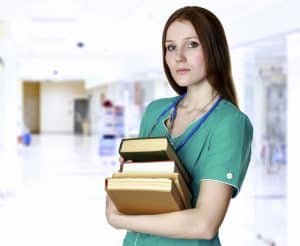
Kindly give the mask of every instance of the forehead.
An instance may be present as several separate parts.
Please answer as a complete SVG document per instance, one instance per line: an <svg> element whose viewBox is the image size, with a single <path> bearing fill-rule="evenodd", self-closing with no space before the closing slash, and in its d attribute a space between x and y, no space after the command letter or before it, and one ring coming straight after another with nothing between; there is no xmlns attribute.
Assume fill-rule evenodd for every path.
<svg viewBox="0 0 300 246"><path fill-rule="evenodd" d="M166 35L166 40L174 40L183 39L187 37L197 37L197 34L191 22L190 22L186 20L176 20L168 27Z"/></svg>

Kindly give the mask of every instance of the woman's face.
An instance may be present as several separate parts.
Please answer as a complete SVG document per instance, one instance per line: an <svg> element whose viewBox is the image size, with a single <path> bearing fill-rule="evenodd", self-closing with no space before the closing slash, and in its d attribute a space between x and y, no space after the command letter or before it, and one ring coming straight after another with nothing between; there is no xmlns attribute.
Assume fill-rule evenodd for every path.
<svg viewBox="0 0 300 246"><path fill-rule="evenodd" d="M186 87L198 83L205 78L206 74L206 69L204 59L203 51L199 40L196 32L192 24L188 21L182 20L184 21L174 21L169 27L166 34L166 39L165 44L166 50L165 59L169 69L173 78L179 86Z"/></svg>

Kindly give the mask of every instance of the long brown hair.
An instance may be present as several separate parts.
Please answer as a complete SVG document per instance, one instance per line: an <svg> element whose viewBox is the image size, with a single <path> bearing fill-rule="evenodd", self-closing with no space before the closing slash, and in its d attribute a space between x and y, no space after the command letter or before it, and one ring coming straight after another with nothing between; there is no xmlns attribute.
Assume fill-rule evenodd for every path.
<svg viewBox="0 0 300 246"><path fill-rule="evenodd" d="M215 90L224 98L228 100L235 105L238 106L237 97L232 77L230 55L225 33L221 23L215 15L206 9L201 7L195 6L190 7L188 6L177 10L170 16L165 25L162 37L163 61L164 69L169 82L173 89L179 94L184 94L188 88L179 86L173 78L167 65L165 57L166 53L165 40L166 42L166 34L169 27L175 20L184 21L188 21L193 25L203 49L205 63L206 65L206 74L208 81Z"/></svg>

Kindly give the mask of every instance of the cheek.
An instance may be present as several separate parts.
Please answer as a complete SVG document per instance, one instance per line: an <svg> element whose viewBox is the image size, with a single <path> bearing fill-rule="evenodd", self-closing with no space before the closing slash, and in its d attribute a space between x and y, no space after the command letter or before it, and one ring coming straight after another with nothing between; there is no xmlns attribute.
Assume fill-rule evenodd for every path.
<svg viewBox="0 0 300 246"><path fill-rule="evenodd" d="M193 64L197 65L198 66L203 66L204 64L204 58L202 54L196 54L191 57Z"/></svg>
<svg viewBox="0 0 300 246"><path fill-rule="evenodd" d="M170 55L166 55L165 57L165 61L170 70L172 70L172 68L174 64L172 57Z"/></svg>
<svg viewBox="0 0 300 246"><path fill-rule="evenodd" d="M169 64L170 60L170 55L167 53L166 52L165 59L167 64Z"/></svg>

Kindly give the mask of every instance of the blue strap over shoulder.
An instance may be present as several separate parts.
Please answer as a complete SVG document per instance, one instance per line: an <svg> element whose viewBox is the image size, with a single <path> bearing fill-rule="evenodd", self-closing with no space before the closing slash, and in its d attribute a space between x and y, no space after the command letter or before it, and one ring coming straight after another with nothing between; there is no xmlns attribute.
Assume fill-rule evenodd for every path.
<svg viewBox="0 0 300 246"><path fill-rule="evenodd" d="M220 102L222 99L222 97L220 97L214 104L207 113L202 116L198 121L196 124L184 139L183 138L179 145L176 149L176 152L180 151L185 144L193 135L201 126L211 114Z"/></svg>
<svg viewBox="0 0 300 246"><path fill-rule="evenodd" d="M187 135L179 144L177 148L176 147L176 152L180 151L186 143L201 126L211 114L218 105L222 99L222 97L219 97L219 98L210 109L208 112L207 112L199 119L195 125ZM170 110L174 110L171 113L171 120L173 120L176 118L176 114L177 110L176 111L176 106L179 102L186 94L182 94L184 95L181 95L177 98L164 110L163 111L158 117L155 124L152 127L148 135L149 136L150 136L154 129L161 120L163 116L169 112Z"/></svg>

